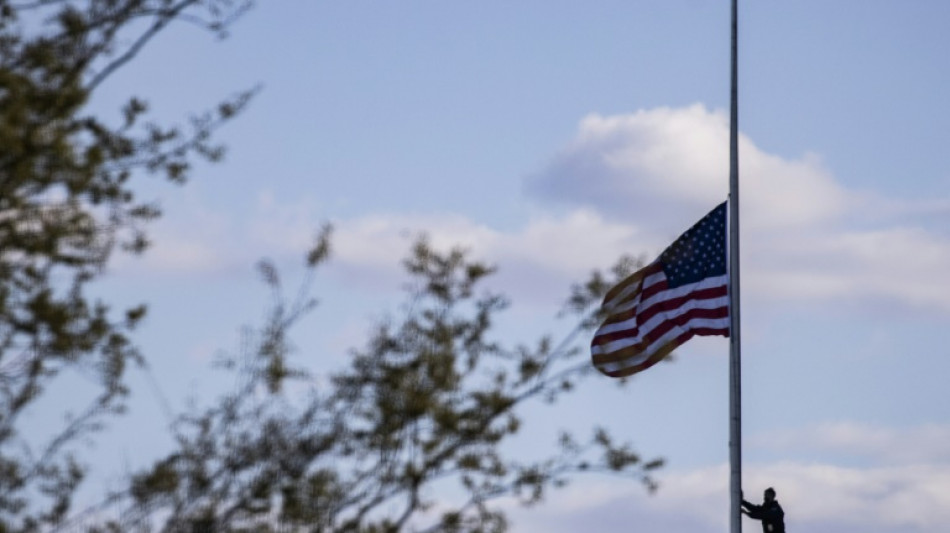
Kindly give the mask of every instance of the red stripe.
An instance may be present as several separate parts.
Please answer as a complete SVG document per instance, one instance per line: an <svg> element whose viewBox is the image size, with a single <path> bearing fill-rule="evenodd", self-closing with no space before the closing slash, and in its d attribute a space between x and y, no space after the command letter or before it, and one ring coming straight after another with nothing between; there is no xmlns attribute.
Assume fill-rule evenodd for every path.
<svg viewBox="0 0 950 533"><path fill-rule="evenodd" d="M598 366L597 368L606 375L612 377L626 377L651 367L663 359L674 350L692 337L688 332L672 340L658 350L645 361L639 364L610 371L604 369Z"/></svg>
<svg viewBox="0 0 950 533"><path fill-rule="evenodd" d="M688 322L694 319L716 319L728 317L728 306L709 309L693 309L683 314L661 322L658 326L644 336L638 345L643 347L642 351L675 327L685 326ZM639 325L632 329L613 332L596 336L592 341L591 346L599 346L610 342L627 338L636 338L639 334Z"/></svg>
<svg viewBox="0 0 950 533"><path fill-rule="evenodd" d="M718 336L729 337L729 327L722 328L718 328L702 327L700 328L690 328L694 335L701 336Z"/></svg>
<svg viewBox="0 0 950 533"><path fill-rule="evenodd" d="M721 298L728 295L728 289L725 284L720 286L696 290L679 297L659 301L642 311L638 319L638 323L644 323L657 314L661 312L667 312L674 311L691 301L707 300Z"/></svg>
<svg viewBox="0 0 950 533"><path fill-rule="evenodd" d="M662 271L661 265L656 261L639 270L626 278L606 293L603 302L603 307L608 307L611 301L630 286L655 273ZM636 295L637 291L622 300L627 301Z"/></svg>
<svg viewBox="0 0 950 533"><path fill-rule="evenodd" d="M675 349L683 344L694 336L701 335L719 335L728 337L728 329L710 328L694 328L680 335L663 346L645 361L639 364L610 371L604 369L605 366L615 366L617 362L622 364L624 360L631 359L640 354L643 350L632 352L626 349L620 351L625 352L623 356L608 359L602 358L595 358L594 365L603 373L611 377L625 377L649 368L664 358Z"/></svg>
<svg viewBox="0 0 950 533"><path fill-rule="evenodd" d="M638 316L637 324L642 324L661 311L669 311L680 307L689 301L711 299L723 297L728 295L728 287L724 285L703 289L693 291L682 296L665 300L661 300L655 303L648 308L644 309L635 308L611 315L604 321L601 327L607 325L625 321ZM646 299L642 297L641 302Z"/></svg>
<svg viewBox="0 0 950 533"><path fill-rule="evenodd" d="M654 283L648 287L644 287L641 293L641 301L646 300L656 295L665 291L669 289L668 280L665 275L664 275L660 281Z"/></svg>

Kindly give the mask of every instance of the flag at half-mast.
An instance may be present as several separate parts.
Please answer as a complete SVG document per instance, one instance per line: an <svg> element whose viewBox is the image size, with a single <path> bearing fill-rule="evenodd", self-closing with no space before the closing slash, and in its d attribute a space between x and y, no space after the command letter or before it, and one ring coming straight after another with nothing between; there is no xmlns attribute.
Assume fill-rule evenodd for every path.
<svg viewBox="0 0 950 533"><path fill-rule="evenodd" d="M650 367L695 335L710 335L729 336L729 305L727 259L727 209L724 201L677 239L654 261L622 281L606 293L602 307L607 317L595 334L591 346L593 364L601 372L612 377L626 377Z"/></svg>

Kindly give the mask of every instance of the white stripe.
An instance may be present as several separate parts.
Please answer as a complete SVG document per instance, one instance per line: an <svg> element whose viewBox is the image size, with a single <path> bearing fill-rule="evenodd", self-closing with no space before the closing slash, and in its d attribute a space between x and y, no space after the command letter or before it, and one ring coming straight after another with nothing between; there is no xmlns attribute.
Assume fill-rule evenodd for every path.
<svg viewBox="0 0 950 533"><path fill-rule="evenodd" d="M677 326L673 328L656 341L649 345L644 352L648 356L655 351L655 347L662 344L664 339L667 339L671 334L677 336L691 329L700 328L728 328L729 324L729 316L715 319L703 318L694 318L682 326ZM603 345L592 345L591 350L592 355L608 354L634 345L642 341L644 334L634 337L630 337L616 340Z"/></svg>
<svg viewBox="0 0 950 533"><path fill-rule="evenodd" d="M670 341L676 338L679 334L676 327L648 347L648 349L641 352L635 356L618 361L604 363L597 366L604 372L615 372L619 370L636 366L642 364L655 353L657 349L665 345Z"/></svg>
<svg viewBox="0 0 950 533"><path fill-rule="evenodd" d="M727 285L729 276L723 275L705 278L697 282L662 291L652 296L641 304L640 294L633 300L614 309L609 310L611 315L616 314L636 308L639 310L645 310L655 304L655 303L684 296L694 291L708 289ZM651 280L650 286L657 282L666 280L666 275L661 273L648 277L655 278ZM648 286L645 279L644 284L644 291Z"/></svg>
<svg viewBox="0 0 950 533"><path fill-rule="evenodd" d="M674 328L654 343L649 346L648 349L633 356L617 361L606 362L596 365L601 371L610 373L625 369L634 367L642 364L656 352L660 348L664 346L670 341L678 337L681 332L678 328ZM705 319L695 321L697 322L709 322L708 327L713 327L721 329L727 329L729 324L729 318L724 319L710 320Z"/></svg>
<svg viewBox="0 0 950 533"><path fill-rule="evenodd" d="M642 291L656 284L666 280L665 273L661 270L658 272L650 275L641 280L640 283L628 287L609 302L603 306L612 314L631 309L635 304L635 302L639 302ZM636 298L630 302L624 303L624 299L628 297L634 290L638 293Z"/></svg>
<svg viewBox="0 0 950 533"><path fill-rule="evenodd" d="M657 313L642 325L641 335L655 328L658 323L677 317L694 309L713 309L728 306L728 295L709 299L691 300L684 303L673 311ZM595 332L594 338L601 335L625 330L634 329L637 325L637 319L649 308L646 306L642 306L633 317L624 321L604 325Z"/></svg>
<svg viewBox="0 0 950 533"><path fill-rule="evenodd" d="M727 285L729 278L725 275L717 276L705 278L695 283L684 285L658 293L643 303L642 309L647 309L657 302L672 299L683 296L695 291L703 290Z"/></svg>

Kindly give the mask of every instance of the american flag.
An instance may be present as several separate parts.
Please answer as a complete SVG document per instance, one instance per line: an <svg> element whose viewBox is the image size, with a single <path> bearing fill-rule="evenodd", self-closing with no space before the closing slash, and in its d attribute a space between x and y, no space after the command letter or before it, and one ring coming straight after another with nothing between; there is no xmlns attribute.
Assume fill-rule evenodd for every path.
<svg viewBox="0 0 950 533"><path fill-rule="evenodd" d="M714 335L729 336L729 305L726 242L726 202L718 206L677 239L654 261L619 283L604 296L603 308L608 316L594 335L591 346L593 364L601 372L612 377L625 377L650 367L695 335Z"/></svg>

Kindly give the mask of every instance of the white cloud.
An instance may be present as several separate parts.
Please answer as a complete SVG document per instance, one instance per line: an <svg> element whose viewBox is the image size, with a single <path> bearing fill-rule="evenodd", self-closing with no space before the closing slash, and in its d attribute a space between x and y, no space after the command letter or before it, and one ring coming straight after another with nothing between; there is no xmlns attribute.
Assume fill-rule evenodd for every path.
<svg viewBox="0 0 950 533"><path fill-rule="evenodd" d="M122 253L116 254L110 268L117 275L150 276L157 274L174 275L206 274L228 269L233 266L232 258L241 248L236 224L226 214L218 212L206 206L194 192L188 191L180 195L170 195L176 202L175 209L158 220L147 228L151 245L141 256L132 256Z"/></svg>
<svg viewBox="0 0 950 533"><path fill-rule="evenodd" d="M211 239L205 239L200 236L191 235L180 238L162 239L160 236L155 245L149 250L147 259L143 259L123 256L116 263L115 267L120 270L129 269L137 269L143 266L148 269L169 272L201 272L213 271L224 266L220 251L208 246L206 241Z"/></svg>
<svg viewBox="0 0 950 533"><path fill-rule="evenodd" d="M505 232L456 214L446 213L410 214L369 214L357 218L332 221L334 229L330 270L349 284L374 290L396 288L405 277L401 264L415 239L424 233L433 246L442 251L456 246L470 251L473 257L500 266L499 283L517 296L547 295L550 299L553 286L558 301L565 296L569 283L581 280L593 268L608 268L624 253L643 250L660 251L663 239L639 231L629 224L608 222L594 211L579 209L562 216L538 216L517 230ZM261 193L255 211L242 224L193 206L177 219L158 223L154 235L156 244L143 257L118 261L115 269L119 274L150 275L212 274L228 271L247 275L251 266L262 257L299 262L313 241L318 229L324 222L311 201L305 198L285 203L278 202L270 194Z"/></svg>
<svg viewBox="0 0 950 533"><path fill-rule="evenodd" d="M442 250L458 245L472 253L472 257L501 267L495 281L505 291L519 300L541 301L556 305L563 301L570 283L582 280L592 269L609 267L622 255L632 250L659 249L661 241L626 224L606 222L600 215L588 210L577 210L560 217L537 217L515 231L503 232L456 215L375 215L337 223L334 239L334 261L348 276L361 283L373 283L386 278L390 286L404 275L399 262L406 255L413 240L424 232L432 245Z"/></svg>
<svg viewBox="0 0 950 533"><path fill-rule="evenodd" d="M934 281L942 279L950 266L950 240L917 227L892 227L862 231L830 226L816 229L789 229L782 231L749 231L743 243L743 286L750 288L747 294L784 299L822 301L845 298L872 299L922 308L950 310L950 287Z"/></svg>
<svg viewBox="0 0 950 533"><path fill-rule="evenodd" d="M517 297L562 294L570 282L581 280L593 268L607 268L623 253L654 255L726 195L728 124L725 114L696 105L680 109L663 108L610 117L591 115L581 121L575 140L527 183L529 193L570 204L570 209L555 215L542 211L517 228L505 231L454 213L372 213L335 221L333 268L351 285L375 289L396 287L402 278L401 262L415 236L426 232L437 248L459 245L502 268L498 280ZM913 223L917 212L922 218L946 211L947 201L929 198L918 203L883 198L842 187L814 154L791 160L764 152L746 137L741 137L743 286L745 297L761 302L792 300L815 302L876 300L883 303L950 311L950 285L936 283L950 268L950 240ZM142 259L119 261L120 270L149 273L246 272L259 257L300 259L324 220L316 202L305 197L283 202L263 191L253 212L237 220L203 207L190 197L174 220L158 222L154 248Z"/></svg>
<svg viewBox="0 0 950 533"><path fill-rule="evenodd" d="M374 263L380 266L391 265L394 258L405 254L407 244L414 235L425 232L436 247L462 246L491 261L503 262L512 261L535 263L543 268L572 275L583 273L596 265L606 265L615 260L621 251L628 249L637 231L628 225L608 222L592 211L578 210L560 218L548 217L536 218L515 232L501 232L461 217L452 215L418 216L371 216L340 224L338 253L341 260L356 263Z"/></svg>
<svg viewBox="0 0 950 533"><path fill-rule="evenodd" d="M402 278L401 262L414 238L425 232L436 247L462 246L479 258L502 266L500 277L508 288L533 294L565 290L569 283L580 280L593 268L607 268L623 253L655 255L676 236L645 224L639 225L606 219L595 211L581 208L560 216L539 216L514 231L501 231L456 214L405 215L401 214L376 214L335 222L332 266L354 284L395 287ZM950 310L950 287L933 283L950 268L950 242L921 228L896 227L864 231L838 229L831 227L767 229L755 227L743 231L743 285L746 295L761 301L775 300L826 301L835 298L876 298L913 306ZM206 274L224 271L246 273L260 257L274 257L300 261L323 221L303 204L273 205L254 214L247 223L177 223L157 227L154 247L141 258L123 258L114 265L118 272L145 274ZM678 217L681 232L690 222L684 217Z"/></svg>
<svg viewBox="0 0 950 533"><path fill-rule="evenodd" d="M766 153L744 135L740 138L743 277L744 294L759 300L789 299L826 302L840 298L875 299L918 307L950 310L950 288L936 283L950 267L950 240L923 228L919 218L946 212L946 200L925 199L919 202L882 198L866 192L850 190L838 184L816 155L808 154L793 160ZM593 115L581 120L575 140L538 173L527 179L527 191L539 198L595 210L617 220L649 228L648 235L672 238L725 197L728 187L728 120L725 114L695 105L679 109L661 108L612 117ZM859 228L853 225L857 220L865 225Z"/></svg>
<svg viewBox="0 0 950 533"><path fill-rule="evenodd" d="M930 424L900 429L852 422L830 422L804 428L777 430L756 435L751 438L750 445L786 453L824 453L841 454L851 458L871 459L880 464L903 465L942 463L950 464L950 449L946 446L950 439L950 426L941 424Z"/></svg>
<svg viewBox="0 0 950 533"><path fill-rule="evenodd" d="M950 518L950 466L933 464L892 467L852 468L821 464L783 463L755 469L746 479L745 486L776 486L792 523L834 523L891 530L902 528L912 531L933 532L941 531Z"/></svg>
<svg viewBox="0 0 950 533"><path fill-rule="evenodd" d="M764 487L774 487L786 513L786 525L789 531L810 531L816 533L836 533L842 531L940 533L950 518L950 466L937 464L894 467L849 468L830 464L784 462L771 464L746 464L744 468L744 492L748 500L759 501ZM586 480L553 495L543 507L514 513L516 530L525 532L566 533L580 528L607 533L633 530L702 533L724 532L728 530L728 466L720 465L686 471L660 473L661 488L655 495L649 496L634 482L613 480ZM749 519L744 517L744 527L754 532L759 527Z"/></svg>
<svg viewBox="0 0 950 533"><path fill-rule="evenodd" d="M601 209L620 219L636 221L657 220L663 226L672 223L685 211L722 202L728 192L729 167L728 156L728 119L724 112L713 112L698 104L682 109L660 108L611 117L591 115L582 120L575 140L540 172L527 180L528 191L543 198ZM799 160L787 160L762 152L748 137L740 136L740 169L743 221L759 228L814 224L829 220L841 214L849 202L848 194L834 181L815 155L807 155Z"/></svg>

